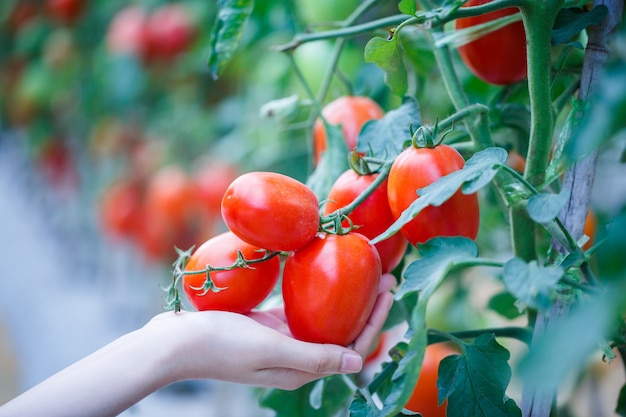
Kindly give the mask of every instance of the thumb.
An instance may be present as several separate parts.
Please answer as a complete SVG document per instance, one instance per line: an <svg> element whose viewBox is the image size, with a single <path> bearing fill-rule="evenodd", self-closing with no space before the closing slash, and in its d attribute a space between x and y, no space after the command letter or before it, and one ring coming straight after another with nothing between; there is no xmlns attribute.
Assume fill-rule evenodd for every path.
<svg viewBox="0 0 626 417"><path fill-rule="evenodd" d="M293 348L286 352L282 356L282 366L318 375L326 375L342 373L355 373L361 371L363 364L363 359L357 352L337 345L327 344L320 344L304 342L293 340Z"/></svg>

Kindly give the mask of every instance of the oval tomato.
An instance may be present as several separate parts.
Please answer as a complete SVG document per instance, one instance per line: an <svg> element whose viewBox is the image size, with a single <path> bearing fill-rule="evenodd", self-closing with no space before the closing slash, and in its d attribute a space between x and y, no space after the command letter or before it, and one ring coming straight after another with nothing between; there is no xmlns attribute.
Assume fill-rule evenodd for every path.
<svg viewBox="0 0 626 417"><path fill-rule="evenodd" d="M394 218L398 219L403 211L418 198L416 191L427 186L441 177L461 169L464 165L464 160L460 153L450 146L442 144L432 148L418 148L411 146L403 151L396 159L391 168L388 179L388 200ZM425 242L430 239L439 236L463 236L475 240L479 226L479 208L477 194L465 195L459 189L451 198L439 206L429 206L424 209L412 220L400 229L402 233L413 245Z"/></svg>
<svg viewBox="0 0 626 417"><path fill-rule="evenodd" d="M49 14L52 18L61 22L70 24L76 21L84 11L86 4L85 0L47 0L47 9Z"/></svg>
<svg viewBox="0 0 626 417"><path fill-rule="evenodd" d="M458 51L463 61L476 76L489 83L497 85L506 85L514 83L526 78L527 72L526 37L523 22L517 21L459 47ZM507 8L477 16L456 19L456 29L466 28L491 21L501 17L513 14L520 11L516 8ZM463 7L476 6L486 3L492 0L468 0Z"/></svg>
<svg viewBox="0 0 626 417"><path fill-rule="evenodd" d="M142 191L139 183L135 181L123 179L110 184L104 191L100 197L99 202L99 207L100 219L105 232L113 236L126 237L131 237L135 235L141 220L142 210Z"/></svg>
<svg viewBox="0 0 626 417"><path fill-rule="evenodd" d="M293 178L282 174L269 172L250 172L240 176L230 184L223 197L221 208L223 220L230 230L243 240L257 247L275 251L290 251L303 247L315 237L319 226L319 206L317 198L310 188Z"/></svg>
<svg viewBox="0 0 626 417"><path fill-rule="evenodd" d="M135 5L129 5L122 9L114 16L109 25L107 32L106 42L109 52L116 54L130 54L142 59L147 51L147 42L146 29L148 14L146 10L143 6Z"/></svg>
<svg viewBox="0 0 626 417"><path fill-rule="evenodd" d="M222 289L217 292L210 290L204 294L202 287L206 279L206 272L188 274L183 276L183 289L191 304L198 310L220 310L241 313L248 312L258 305L270 294L278 279L280 270L280 260L275 256L266 260L251 264L249 268L237 268L230 270L210 272L211 279L216 286ZM207 265L214 267L227 267L233 265L237 259L239 251L247 261L260 259L264 256L264 252L240 239L231 232L225 232L206 241L194 251L185 268L186 272L205 270Z"/></svg>
<svg viewBox="0 0 626 417"><path fill-rule="evenodd" d="M148 18L146 24L147 60L158 59L165 60L172 59L189 48L193 40L195 33L194 24L188 11L180 4L168 4L160 7L153 12Z"/></svg>
<svg viewBox="0 0 626 417"><path fill-rule="evenodd" d="M212 217L218 216L220 213L222 199L228 187L238 176L238 169L233 165L216 160L204 160L197 168L194 172L192 178L195 185L200 213Z"/></svg>
<svg viewBox="0 0 626 417"><path fill-rule="evenodd" d="M342 96L327 104L322 110L322 114L328 123L335 125L341 125L346 144L349 150L356 148L358 135L361 129L366 122L370 120L382 118L384 114L383 110L375 101L368 97L364 96ZM314 160L316 165L327 147L327 138L324 124L320 118L315 122L313 130L314 152Z"/></svg>
<svg viewBox="0 0 626 417"><path fill-rule="evenodd" d="M348 215L354 226L358 227L357 232L370 239L375 238L393 224L394 220L387 198L387 180L385 180L370 196ZM350 168L342 174L335 182L331 188L324 210L325 215L329 214L352 203L377 178L378 174L360 175ZM375 245L381 259L383 274L391 271L399 264L405 253L408 243L405 237L398 233L387 239L380 242ZM349 226L348 221L344 221L344 227Z"/></svg>
<svg viewBox="0 0 626 417"><path fill-rule="evenodd" d="M447 402L445 401L439 406L437 384L439 364L447 356L458 353L453 347L445 343L438 343L427 346L422 364L419 377L413 392L405 408L414 412L418 412L425 417L446 417L446 412Z"/></svg>
<svg viewBox="0 0 626 417"><path fill-rule="evenodd" d="M343 235L319 234L306 246L293 252L288 256L284 266L282 289L287 323L292 334L297 339L310 342L339 344L345 346L353 342L365 326L376 300L381 273L381 265L378 253L363 235L353 232Z"/></svg>

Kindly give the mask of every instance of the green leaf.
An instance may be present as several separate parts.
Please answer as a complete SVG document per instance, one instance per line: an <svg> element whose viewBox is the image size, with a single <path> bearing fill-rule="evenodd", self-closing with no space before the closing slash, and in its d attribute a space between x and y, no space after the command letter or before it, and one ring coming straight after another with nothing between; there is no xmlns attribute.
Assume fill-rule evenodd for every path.
<svg viewBox="0 0 626 417"><path fill-rule="evenodd" d="M528 263L519 258L513 258L504 265L503 278L508 291L528 306L539 309L546 309L550 307L554 290L556 285L564 274L563 269L555 265L541 266L535 261Z"/></svg>
<svg viewBox="0 0 626 417"><path fill-rule="evenodd" d="M399 3L398 7L400 12L411 16L415 15L416 11L417 11L416 2L413 0L401 0Z"/></svg>
<svg viewBox="0 0 626 417"><path fill-rule="evenodd" d="M511 320L516 318L522 315L522 313L516 305L517 299L510 293L505 291L495 295L488 301L487 307L492 310L504 317Z"/></svg>
<svg viewBox="0 0 626 417"><path fill-rule="evenodd" d="M317 410L321 408L323 400L323 394L325 379L323 378L315 382L309 396L309 402L312 407Z"/></svg>
<svg viewBox="0 0 626 417"><path fill-rule="evenodd" d="M420 299L430 297L449 272L461 263L475 260L478 254L478 249L476 243L469 239L462 237L436 237L419 246L421 257L410 264L406 268L404 274L405 279L397 293L396 298L400 299L410 293L418 291Z"/></svg>
<svg viewBox="0 0 626 417"><path fill-rule="evenodd" d="M442 177L426 187L417 191L419 196L384 233L371 240L372 245L388 238L399 231L402 227L413 219L425 208L429 206L438 206L442 204L455 194L458 189L462 187L462 193L469 194L477 191L491 181L507 158L507 152L503 148L491 147L476 153L467 161L462 169Z"/></svg>
<svg viewBox="0 0 626 417"><path fill-rule="evenodd" d="M320 202L326 199L331 188L337 178L345 171L349 168L348 161L348 151L341 127L324 122L327 135L327 148L322 154L317 166L313 172L309 177L306 184L311 188L318 198Z"/></svg>
<svg viewBox="0 0 626 417"><path fill-rule="evenodd" d="M580 8L573 8L561 9L557 15L553 26L552 37L552 45L555 46L559 44L566 44L586 28L591 25L598 25L604 20L608 12L608 8L604 5L598 5L588 12Z"/></svg>
<svg viewBox="0 0 626 417"><path fill-rule="evenodd" d="M615 410L616 414L617 414L622 417L626 417L626 385L623 385L621 389L619 395L617 405Z"/></svg>
<svg viewBox="0 0 626 417"><path fill-rule="evenodd" d="M381 119L368 121L363 127L358 137L357 144L357 150L375 157L383 159L391 159L397 156L404 148L404 144L411 139L412 135L411 128L416 129L421 125L421 116L418 102L413 98L408 96L403 98L402 105L396 109L387 112Z"/></svg>
<svg viewBox="0 0 626 417"><path fill-rule="evenodd" d="M239 44L242 35L254 6L254 0L219 0L218 5L218 9L210 40L211 52L208 63L213 78L217 79L232 57Z"/></svg>
<svg viewBox="0 0 626 417"><path fill-rule="evenodd" d="M361 395L357 395L353 401L350 405L349 410L349 417L376 417L378 414L375 409L374 411L367 402Z"/></svg>
<svg viewBox="0 0 626 417"><path fill-rule="evenodd" d="M531 219L538 223L543 224L547 223L556 218L562 209L568 202L570 193L568 189L563 189L559 194L545 193L541 193L530 197L526 207Z"/></svg>
<svg viewBox="0 0 626 417"><path fill-rule="evenodd" d="M464 343L463 354L450 356L443 359L439 368L439 375L437 383L440 403L447 398L447 414L453 416L465 415L475 417L521 416L521 411L517 406L514 401L508 398L505 393L511 378L511 369L508 363L510 356L508 350L498 344L493 334L482 334L470 344Z"/></svg>
<svg viewBox="0 0 626 417"><path fill-rule="evenodd" d="M291 417L295 416L310 417L325 417L334 415L348 406L348 401L353 393L343 380L341 376L334 375L325 378L321 395L322 400L318 408L314 408L310 402L312 394L318 385L318 381L307 384L297 390L289 391L274 389L267 390L260 399L260 406L274 410L276 417Z"/></svg>
<svg viewBox="0 0 626 417"><path fill-rule="evenodd" d="M408 80L406 68L403 59L403 48L398 36L394 36L389 40L378 37L374 37L365 45L364 56L365 62L373 63L385 72L385 82L389 87L393 93L399 96L404 96L408 89Z"/></svg>

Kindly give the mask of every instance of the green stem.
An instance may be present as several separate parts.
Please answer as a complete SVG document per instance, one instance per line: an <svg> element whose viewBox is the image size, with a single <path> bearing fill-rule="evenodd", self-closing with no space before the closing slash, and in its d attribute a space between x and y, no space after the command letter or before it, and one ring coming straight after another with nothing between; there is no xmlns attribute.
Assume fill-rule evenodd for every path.
<svg viewBox="0 0 626 417"><path fill-rule="evenodd" d="M532 329L528 327L519 327L511 326L513 327L489 328L449 332L449 333L434 329L428 329L428 344L431 344L441 342L448 340L453 340L450 336L456 339L472 339L486 333L494 334L497 337L511 338L516 339L526 344L530 343L532 336Z"/></svg>

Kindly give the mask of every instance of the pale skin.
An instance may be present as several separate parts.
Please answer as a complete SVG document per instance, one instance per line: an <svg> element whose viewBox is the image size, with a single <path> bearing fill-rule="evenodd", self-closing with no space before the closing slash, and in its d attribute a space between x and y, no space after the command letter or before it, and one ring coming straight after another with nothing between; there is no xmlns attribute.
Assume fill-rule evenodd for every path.
<svg viewBox="0 0 626 417"><path fill-rule="evenodd" d="M260 387L273 387L291 390L328 375L359 372L366 356L384 324L393 300L391 292L396 280L390 275L384 275L381 280L380 291L376 304L363 331L349 347L302 342L291 337L285 319L283 310L254 311L246 315L218 311L163 313L154 317L142 328L126 334L81 360L73 364L0 407L0 417L46 416L50 417L115 416L155 391L178 381L197 379L208 379L232 382Z"/></svg>

